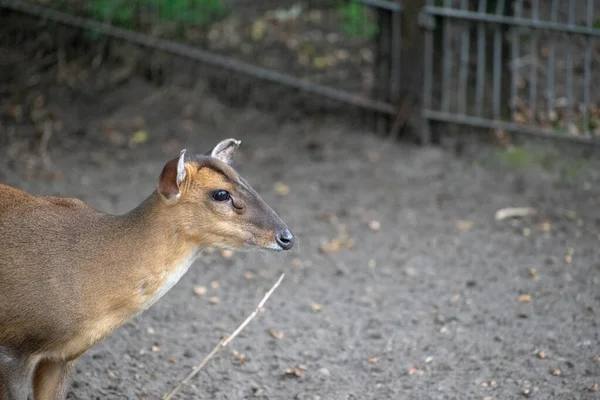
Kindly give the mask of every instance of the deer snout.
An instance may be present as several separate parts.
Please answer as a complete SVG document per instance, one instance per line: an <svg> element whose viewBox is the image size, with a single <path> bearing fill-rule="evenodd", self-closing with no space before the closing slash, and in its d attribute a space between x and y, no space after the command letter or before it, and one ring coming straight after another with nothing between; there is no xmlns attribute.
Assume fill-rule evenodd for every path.
<svg viewBox="0 0 600 400"><path fill-rule="evenodd" d="M280 231L276 233L276 237L275 238L278 245L284 250L291 250L294 244L294 237L290 230L286 228L286 229Z"/></svg>

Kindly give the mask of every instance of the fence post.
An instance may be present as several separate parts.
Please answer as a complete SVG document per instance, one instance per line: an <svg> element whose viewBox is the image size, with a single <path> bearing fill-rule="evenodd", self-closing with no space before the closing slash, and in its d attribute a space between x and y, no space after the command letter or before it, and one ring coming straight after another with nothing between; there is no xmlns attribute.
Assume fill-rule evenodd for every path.
<svg viewBox="0 0 600 400"><path fill-rule="evenodd" d="M378 32L376 40L376 51L375 55L374 74L376 85L376 99L386 103L390 101L391 67L392 45L392 26L391 11L377 7L377 18ZM388 131L390 124L390 120L389 116L380 114L375 117L375 131L380 134L384 134Z"/></svg>

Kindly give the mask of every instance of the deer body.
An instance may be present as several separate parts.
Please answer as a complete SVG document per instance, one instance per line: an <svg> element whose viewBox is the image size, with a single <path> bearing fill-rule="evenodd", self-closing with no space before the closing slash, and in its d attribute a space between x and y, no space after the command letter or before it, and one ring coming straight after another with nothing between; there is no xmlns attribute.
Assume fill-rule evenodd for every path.
<svg viewBox="0 0 600 400"><path fill-rule="evenodd" d="M53 197L38 197L4 185L0 185L0 400L26 400L31 377L33 381L35 400L63 400L67 392L72 362L136 314L149 308L174 286L185 273L205 246L237 248L269 248L290 249L293 238L283 222L230 166L239 142L231 139L218 144L210 155L185 162L185 152L165 165L157 190L136 208L125 215L115 216L99 212L76 199Z"/></svg>

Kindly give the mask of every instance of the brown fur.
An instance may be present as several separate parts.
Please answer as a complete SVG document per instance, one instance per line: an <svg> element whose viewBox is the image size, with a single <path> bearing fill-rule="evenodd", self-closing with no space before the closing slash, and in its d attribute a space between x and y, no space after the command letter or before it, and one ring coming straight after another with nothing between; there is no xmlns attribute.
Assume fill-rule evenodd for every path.
<svg viewBox="0 0 600 400"><path fill-rule="evenodd" d="M158 189L135 209L125 215L115 216L98 212L77 199L54 197L40 197L0 184L0 400L22 400L21 395L8 389L10 382L34 376L35 400L62 400L65 395L72 361L108 335L135 314L151 306L156 295L178 267L194 258L202 248L209 246L235 248L272 246L276 232L288 228L251 187L226 163L212 157L201 157L185 163L185 178L179 187L176 183L177 159L168 162L159 181ZM229 204L212 201L211 192L218 189L228 190L233 198ZM23 365L20 379L11 366L16 361ZM166 187L171 195L179 193L175 198L161 193L161 187Z"/></svg>

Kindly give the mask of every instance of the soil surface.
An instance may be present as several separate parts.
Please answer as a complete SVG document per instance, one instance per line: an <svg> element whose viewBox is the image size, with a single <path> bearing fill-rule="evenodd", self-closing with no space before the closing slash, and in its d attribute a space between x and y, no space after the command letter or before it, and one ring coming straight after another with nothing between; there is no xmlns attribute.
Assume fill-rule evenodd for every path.
<svg viewBox="0 0 600 400"><path fill-rule="evenodd" d="M516 399L596 399L600 382L600 181L597 168L589 162L566 178L536 167L517 169L499 162L495 151L484 147L459 155L444 149L386 142L367 131L332 120L306 118L299 122L276 121L267 113L224 106L207 89L157 88L136 78L100 94L57 83L25 86L24 97L3 97L0 131L0 181L42 195L74 196L107 213L125 213L154 191L163 163L182 149L204 153L222 138L233 137L243 140L236 167L282 217L299 239L292 255L249 253L229 255L217 251L203 256L164 298L80 358L68 399L158 399L183 379L221 339L239 325L283 272L287 275L258 317L183 390L178 399ZM27 58L17 48L0 54L5 70L26 72ZM499 221L493 217L498 209L518 206L535 207L537 215ZM32 99L25 108L11 101L21 98Z"/></svg>

